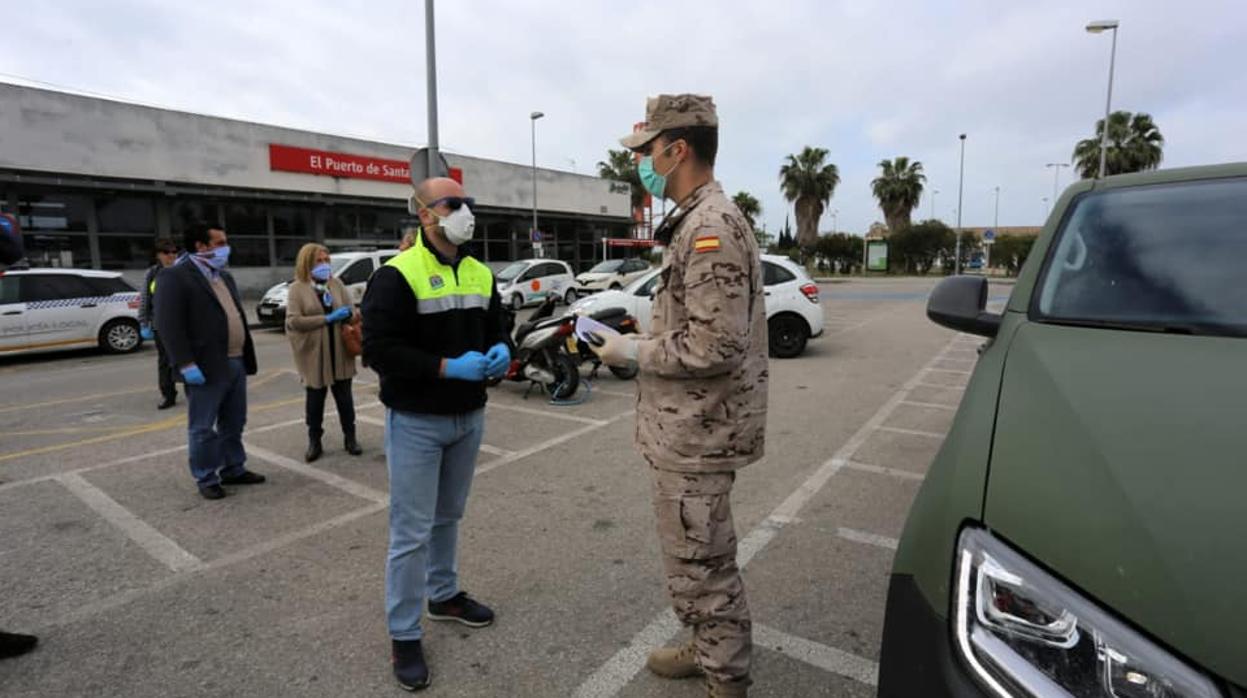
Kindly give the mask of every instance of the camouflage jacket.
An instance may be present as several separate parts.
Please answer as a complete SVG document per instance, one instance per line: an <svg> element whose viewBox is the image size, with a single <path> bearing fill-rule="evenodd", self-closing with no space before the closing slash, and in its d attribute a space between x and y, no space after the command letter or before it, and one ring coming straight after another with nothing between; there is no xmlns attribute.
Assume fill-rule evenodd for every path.
<svg viewBox="0 0 1247 698"><path fill-rule="evenodd" d="M639 342L638 363L640 368L636 436L639 451L660 468L689 472L733 471L763 457L768 388L767 327L759 250L752 230L716 181L699 187L654 235L668 245L653 305L650 335Z"/></svg>

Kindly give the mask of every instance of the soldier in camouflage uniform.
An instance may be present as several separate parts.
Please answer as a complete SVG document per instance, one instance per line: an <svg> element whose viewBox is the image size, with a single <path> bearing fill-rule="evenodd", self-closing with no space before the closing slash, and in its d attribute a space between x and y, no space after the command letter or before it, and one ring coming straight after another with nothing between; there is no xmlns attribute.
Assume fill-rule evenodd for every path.
<svg viewBox="0 0 1247 698"><path fill-rule="evenodd" d="M713 166L717 148L717 117L712 99L695 95L664 95L648 100L646 127L620 142L645 156L638 166L642 181L653 196L670 198L679 205L654 234L667 251L654 303L650 335L603 338L598 351L606 364L639 366L636 442L652 471L654 508L668 586L677 617L693 629L691 644L677 648L661 648L650 655L648 667L669 679L705 674L710 696L745 696L750 683L751 621L736 556L737 542L729 500L736 470L763 457L767 402L767 330L759 252L752 229L714 179Z"/></svg>

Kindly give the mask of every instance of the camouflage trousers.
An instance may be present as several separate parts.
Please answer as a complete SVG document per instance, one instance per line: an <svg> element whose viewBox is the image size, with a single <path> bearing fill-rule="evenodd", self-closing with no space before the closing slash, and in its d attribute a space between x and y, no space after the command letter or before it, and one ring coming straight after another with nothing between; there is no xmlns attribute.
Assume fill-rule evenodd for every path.
<svg viewBox="0 0 1247 698"><path fill-rule="evenodd" d="M735 477L733 472L688 473L652 467L653 501L667 584L675 613L682 623L692 627L698 663L708 678L723 682L748 680L752 642L750 615L739 568L736 561L737 543L729 498Z"/></svg>

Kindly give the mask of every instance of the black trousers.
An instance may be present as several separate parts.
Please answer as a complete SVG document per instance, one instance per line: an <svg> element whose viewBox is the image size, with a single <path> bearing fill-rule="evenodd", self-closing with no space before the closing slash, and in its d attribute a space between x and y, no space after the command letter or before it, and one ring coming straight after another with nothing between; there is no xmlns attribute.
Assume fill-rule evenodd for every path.
<svg viewBox="0 0 1247 698"><path fill-rule="evenodd" d="M310 438L320 438L323 433L323 421L327 394L332 391L341 426L344 436L355 436L355 414L352 391L352 381L348 379L334 382L331 387L313 388L306 388L306 421Z"/></svg>
<svg viewBox="0 0 1247 698"><path fill-rule="evenodd" d="M175 399L177 394L175 378L175 370L170 361L168 354L159 339L157 335L154 340L158 351L158 384L161 395L167 400L171 400Z"/></svg>

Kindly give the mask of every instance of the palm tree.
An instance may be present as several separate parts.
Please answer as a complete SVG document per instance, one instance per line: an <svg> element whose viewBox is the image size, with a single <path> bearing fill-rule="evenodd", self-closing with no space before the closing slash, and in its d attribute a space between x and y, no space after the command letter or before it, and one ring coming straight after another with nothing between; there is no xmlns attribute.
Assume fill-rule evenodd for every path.
<svg viewBox="0 0 1247 698"><path fill-rule="evenodd" d="M646 193L641 184L634 155L628 149L618 150L608 150L608 157L606 161L599 161L597 164L599 176L606 179L624 182L630 185L631 207L634 211L643 205Z"/></svg>
<svg viewBox="0 0 1247 698"><path fill-rule="evenodd" d="M1163 158L1164 138L1149 114L1117 111L1110 114L1109 121L1105 176L1156 169ZM1096 122L1095 137L1078 141L1073 153L1073 159L1082 178L1095 178L1099 171L1100 149L1101 139L1104 132L1104 119Z"/></svg>
<svg viewBox="0 0 1247 698"><path fill-rule="evenodd" d="M741 191L733 196L732 200L740 212L745 218L751 230L756 229L756 218L760 215L762 210L760 202L748 192Z"/></svg>
<svg viewBox="0 0 1247 698"><path fill-rule="evenodd" d="M818 241L817 225L840 180L837 165L828 163L824 164L829 152L827 149L806 146L799 155L787 155L787 162L781 168L779 173L781 188L786 200L794 204L798 229L797 244L807 257Z"/></svg>
<svg viewBox="0 0 1247 698"><path fill-rule="evenodd" d="M909 226L911 213L918 205L923 189L925 178L922 165L919 161L910 162L908 157L900 156L891 161L885 159L878 164L881 169L881 175L872 181L872 190L883 212L890 232L895 233Z"/></svg>

